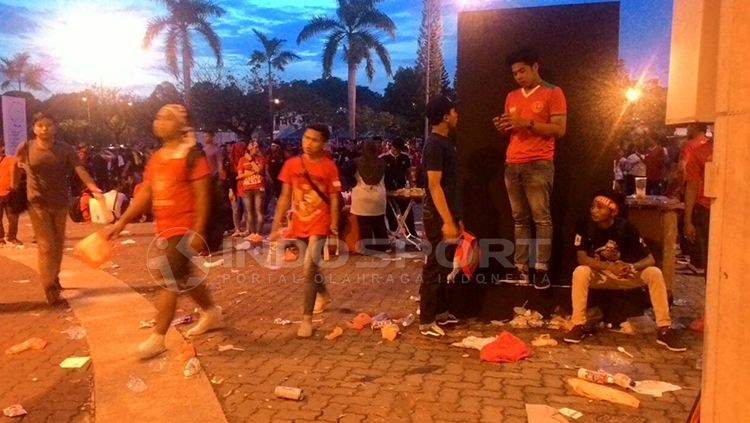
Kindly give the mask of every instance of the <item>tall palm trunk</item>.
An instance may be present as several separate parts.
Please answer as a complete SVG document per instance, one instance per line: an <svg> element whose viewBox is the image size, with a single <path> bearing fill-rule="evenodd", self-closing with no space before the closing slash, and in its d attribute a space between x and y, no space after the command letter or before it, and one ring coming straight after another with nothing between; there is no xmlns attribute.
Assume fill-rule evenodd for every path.
<svg viewBox="0 0 750 423"><path fill-rule="evenodd" d="M191 103L191 64L192 58L188 55L189 47L189 35L186 30L182 39L183 46L182 51L182 59L184 91L185 106L189 110Z"/></svg>
<svg viewBox="0 0 750 423"><path fill-rule="evenodd" d="M267 75L268 83L268 99L269 103L270 137L270 141L273 141L274 121L274 112L273 89L273 84L271 63L269 59L268 66L268 77Z"/></svg>
<svg viewBox="0 0 750 423"><path fill-rule="evenodd" d="M349 134L351 139L356 139L356 84L357 64L351 61L348 65L348 107L349 129Z"/></svg>

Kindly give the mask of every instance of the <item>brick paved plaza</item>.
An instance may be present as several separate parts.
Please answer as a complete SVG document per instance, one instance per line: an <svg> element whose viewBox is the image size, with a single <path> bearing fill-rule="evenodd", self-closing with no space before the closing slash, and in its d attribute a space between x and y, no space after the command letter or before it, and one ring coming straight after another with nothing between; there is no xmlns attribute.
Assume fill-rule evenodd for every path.
<svg viewBox="0 0 750 423"><path fill-rule="evenodd" d="M301 286L293 268L269 271L247 256L244 266L211 268L209 282L217 303L223 307L227 327L192 340L200 360L228 422L337 421L343 422L448 421L525 422L525 403L574 408L584 414L578 422L684 422L700 389L701 373L695 368L703 346L700 336L684 330L684 336L690 348L687 353L672 353L654 343L655 334L630 336L604 331L574 347L561 342L563 331L501 328L474 319L448 330L446 339L426 339L413 324L395 342L382 341L379 331L347 329L346 322L362 311L374 315L383 311L397 319L415 311L417 304L409 296L417 295L421 261L414 255L386 263L358 256L339 269L326 271L332 301L312 339L297 339L295 325L282 326L274 323L275 318L299 320L301 312ZM0 265L3 269L0 322L3 328L3 349L34 335L50 342L44 350L0 356L0 406L22 403L29 413L24 422L64 422L95 421L97 404L91 384L117 382L125 394L159 408L159 399L181 393L150 390L137 394L127 391L126 381L97 381L97 362L83 371L63 371L57 364L69 355L87 355L86 339L73 341L59 332L79 323L65 304L48 308L31 269L5 258L0 250ZM575 376L577 367L598 368L626 373L635 379L658 379L679 385L684 389L655 398L635 394L642 402L638 409L577 397L564 381ZM449 346L467 336L493 336L505 329L527 342L542 333L549 333L561 343L552 348L534 348L532 357L509 365L480 362L479 352ZM105 270L151 301L159 289L149 276L144 260L152 231L150 223L129 226L135 245L119 246L113 261L121 267ZM675 295L681 305L673 307L675 322L684 323L700 313L703 303L703 282L700 278L679 274ZM301 401L278 400L273 393L278 384L303 388L305 398ZM95 226L69 224L67 247L94 230ZM179 365L149 366L138 375L148 385L155 372L181 372ZM131 317L111 324L138 327L139 321L153 318L149 312L134 311ZM22 237L29 250L33 248L27 219L22 219ZM323 338L337 325L344 328L344 335L332 342ZM193 311L195 304L182 297L179 315ZM176 353L173 349L158 359L171 363ZM635 357L631 359L615 350L622 345ZM240 349L220 352L218 347L229 343ZM225 255L225 263L239 261L236 255ZM362 269L366 263L388 267L377 269ZM133 362L127 351L122 351L122 362Z"/></svg>

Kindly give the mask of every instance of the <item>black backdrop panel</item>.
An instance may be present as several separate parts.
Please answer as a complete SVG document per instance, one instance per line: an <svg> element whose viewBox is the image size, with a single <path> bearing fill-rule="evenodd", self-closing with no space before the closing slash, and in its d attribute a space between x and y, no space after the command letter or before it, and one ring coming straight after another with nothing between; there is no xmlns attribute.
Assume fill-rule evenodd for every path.
<svg viewBox="0 0 750 423"><path fill-rule="evenodd" d="M611 134L614 123L604 103L622 101L608 93L605 82L617 64L619 43L619 2L467 12L459 14L457 92L461 102L457 142L464 193L465 225L481 239L513 239L513 223L504 183L504 162L508 139L493 128L491 118L502 113L506 94L517 87L505 60L507 53L524 46L533 46L540 55L540 71L543 79L561 87L566 95L568 110L567 135L556 143L554 188L552 199L552 210L554 227L553 250L550 272L554 284L561 285L569 282L575 263L575 254L572 245L576 223L587 215L591 195L597 189L611 185ZM529 299L530 305L548 313L556 305L569 305L569 290L559 288L538 292L531 288L491 284L492 277L504 274L505 270L498 260L490 260L489 265L482 268L479 277L487 284L473 284L463 287L462 306L467 314L478 314L486 318L505 318L512 314L511 307ZM492 249L496 254L502 250L512 264L512 251L498 245Z"/></svg>

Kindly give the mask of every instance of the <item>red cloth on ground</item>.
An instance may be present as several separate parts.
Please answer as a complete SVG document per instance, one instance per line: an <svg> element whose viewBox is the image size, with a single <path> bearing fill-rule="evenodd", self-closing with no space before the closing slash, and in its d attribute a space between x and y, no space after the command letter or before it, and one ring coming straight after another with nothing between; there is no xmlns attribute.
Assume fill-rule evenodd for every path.
<svg viewBox="0 0 750 423"><path fill-rule="evenodd" d="M494 341L480 349L480 358L482 361L499 362L515 362L523 359L527 357L532 353L524 342L507 331L503 331Z"/></svg>

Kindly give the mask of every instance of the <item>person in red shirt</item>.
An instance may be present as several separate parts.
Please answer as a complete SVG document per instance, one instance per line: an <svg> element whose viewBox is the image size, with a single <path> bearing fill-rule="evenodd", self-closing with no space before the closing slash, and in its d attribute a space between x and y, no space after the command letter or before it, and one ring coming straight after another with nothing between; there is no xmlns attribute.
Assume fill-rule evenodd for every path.
<svg viewBox="0 0 750 423"><path fill-rule="evenodd" d="M326 155L325 150L330 134L328 127L322 124L309 124L302 137L303 154L286 160L278 179L283 183L281 194L279 198L269 240L274 242L278 239L282 221L291 205L292 216L288 229L284 237L301 240L305 248L299 252L304 257L303 274L305 288L304 297L303 318L297 334L300 337L312 337L312 312L321 312L327 299L327 290L319 274L319 263L323 246L329 234L338 237L340 179L338 170L334 162Z"/></svg>
<svg viewBox="0 0 750 423"><path fill-rule="evenodd" d="M149 249L148 271L153 270L163 287L156 304L158 312L153 334L137 347L137 355L143 360L165 352L165 335L174 317L178 293L187 291L203 311L197 324L187 331L188 336L199 335L220 325L222 315L220 307L215 306L203 281L207 275L204 270L193 262L193 257L207 249L204 239L209 212L209 202L211 175L207 159L203 154L192 164L188 163L189 154L197 142L188 123L187 110L182 105L170 104L160 108L153 125L154 134L163 142L161 148L155 152L147 164L142 185L131 204L118 222L104 231L108 239L116 238L129 222L144 214L151 206L156 224L156 239Z"/></svg>
<svg viewBox="0 0 750 423"><path fill-rule="evenodd" d="M535 265L534 286L538 289L549 288L548 265L551 254L551 241L553 230L550 209L550 197L553 185L555 139L565 136L567 107L562 89L545 81L540 77L538 55L533 49L525 48L512 53L506 58L506 62L520 88L509 93L506 98L503 115L493 119L496 130L510 134L510 142L506 151L505 181L515 226L515 262L516 272L512 278L524 281L529 281L529 250L532 218L535 226L537 255Z"/></svg>
<svg viewBox="0 0 750 423"><path fill-rule="evenodd" d="M11 192L14 185L13 181L15 161L14 157L5 154L5 145L4 140L0 137L0 246L6 245L6 242L16 246L22 246L22 242L17 239L18 225L18 215L11 206ZM3 215L7 215L8 225L7 240L3 225Z"/></svg>
<svg viewBox="0 0 750 423"><path fill-rule="evenodd" d="M690 264L694 266L698 273L702 273L706 268L708 253L708 242L711 201L704 193L705 173L706 163L712 161L713 147L713 141L707 138L705 142L693 147L687 156L685 167L685 178L686 182L685 199L684 234L688 242L692 243L691 259Z"/></svg>
<svg viewBox="0 0 750 423"><path fill-rule="evenodd" d="M245 154L239 161L237 165L237 193L242 200L245 214L246 232L242 234L253 240L262 232L264 212L262 207L265 188L265 161L260 152L257 142L251 141L246 148Z"/></svg>

